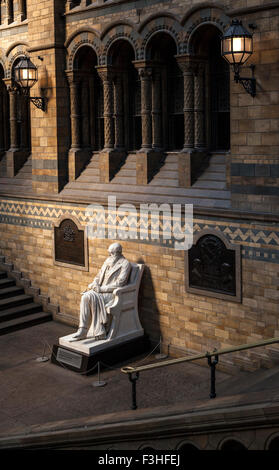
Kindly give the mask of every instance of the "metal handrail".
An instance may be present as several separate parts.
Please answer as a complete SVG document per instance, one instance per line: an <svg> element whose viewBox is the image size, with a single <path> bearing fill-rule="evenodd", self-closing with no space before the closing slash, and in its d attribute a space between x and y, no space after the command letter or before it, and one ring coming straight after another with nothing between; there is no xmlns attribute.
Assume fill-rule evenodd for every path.
<svg viewBox="0 0 279 470"><path fill-rule="evenodd" d="M219 356L222 355L255 348L264 346L276 343L279 343L279 338L273 338L265 340L254 343L251 343L240 345L236 347L217 350L196 355L189 357L185 356L178 358L169 360L136 367L128 366L121 368L121 372L128 374L130 382L132 383L132 409L137 409L136 394L136 381L138 380L140 372L154 369L180 363L186 362L190 362L201 359L205 358L208 360L208 364L211 369L211 387L210 398L216 398L215 385L215 370L218 363ZM211 358L214 357L214 360Z"/></svg>

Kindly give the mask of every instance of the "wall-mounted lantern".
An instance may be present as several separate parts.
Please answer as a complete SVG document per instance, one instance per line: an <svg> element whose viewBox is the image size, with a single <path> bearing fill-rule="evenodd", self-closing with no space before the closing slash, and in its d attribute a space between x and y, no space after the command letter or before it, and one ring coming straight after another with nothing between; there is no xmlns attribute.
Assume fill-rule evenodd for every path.
<svg viewBox="0 0 279 470"><path fill-rule="evenodd" d="M254 65L250 65L252 72L252 78L240 77L240 67L245 64L245 63L253 53L253 41L252 34L243 27L242 22L235 18L228 29L222 37L221 44L221 55L229 64L233 66L234 74L234 79L236 83L241 83L245 90L253 97L256 95L256 80L254 77Z"/></svg>
<svg viewBox="0 0 279 470"><path fill-rule="evenodd" d="M28 56L24 56L14 68L14 78L17 84L20 86L23 93L36 107L44 111L45 111L46 107L46 97L30 97L29 94L30 89L38 80L38 70L36 66L32 62Z"/></svg>

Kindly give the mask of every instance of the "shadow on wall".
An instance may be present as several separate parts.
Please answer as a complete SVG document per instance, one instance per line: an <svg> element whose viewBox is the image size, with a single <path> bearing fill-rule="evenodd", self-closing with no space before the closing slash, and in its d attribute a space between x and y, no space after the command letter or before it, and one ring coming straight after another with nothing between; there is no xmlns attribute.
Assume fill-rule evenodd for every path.
<svg viewBox="0 0 279 470"><path fill-rule="evenodd" d="M142 280L140 287L138 300L139 304L139 318L143 328L145 332L149 337L151 341L154 345L159 342L161 336L161 332L159 318L160 312L156 300L155 290L153 284L152 276L150 268L144 262L143 258L138 258L136 262L140 264L145 264Z"/></svg>

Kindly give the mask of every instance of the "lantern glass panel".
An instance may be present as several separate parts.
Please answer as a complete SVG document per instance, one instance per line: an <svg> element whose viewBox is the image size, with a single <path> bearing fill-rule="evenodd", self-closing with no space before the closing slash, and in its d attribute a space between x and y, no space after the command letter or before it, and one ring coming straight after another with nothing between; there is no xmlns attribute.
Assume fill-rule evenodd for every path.
<svg viewBox="0 0 279 470"><path fill-rule="evenodd" d="M245 39L242 37L236 37L232 38L232 43L233 52L239 52L244 51L245 47L244 49Z"/></svg>

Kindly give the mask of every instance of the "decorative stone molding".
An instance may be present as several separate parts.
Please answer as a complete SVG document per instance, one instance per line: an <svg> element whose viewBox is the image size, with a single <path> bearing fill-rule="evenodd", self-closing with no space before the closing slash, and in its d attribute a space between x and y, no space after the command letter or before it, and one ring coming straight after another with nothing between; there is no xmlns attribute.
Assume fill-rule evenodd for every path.
<svg viewBox="0 0 279 470"><path fill-rule="evenodd" d="M96 55L99 60L103 53L103 47L98 36L96 32L91 30L89 31L83 31L83 30L73 36L70 42L66 42L67 51L68 55L67 60L67 70L72 71L74 70L74 62L76 54L80 47L87 46L92 47Z"/></svg>

